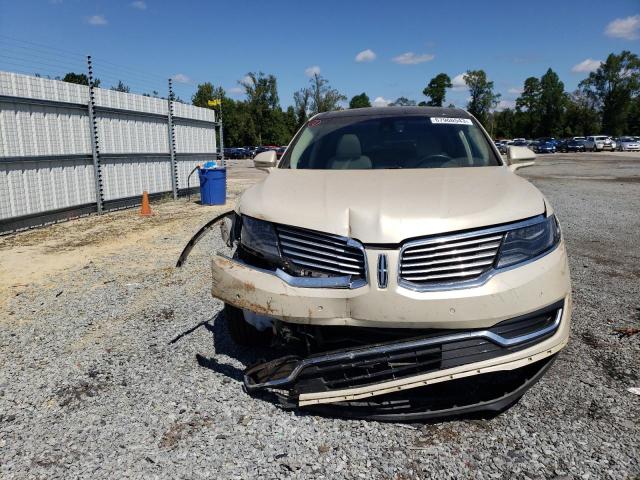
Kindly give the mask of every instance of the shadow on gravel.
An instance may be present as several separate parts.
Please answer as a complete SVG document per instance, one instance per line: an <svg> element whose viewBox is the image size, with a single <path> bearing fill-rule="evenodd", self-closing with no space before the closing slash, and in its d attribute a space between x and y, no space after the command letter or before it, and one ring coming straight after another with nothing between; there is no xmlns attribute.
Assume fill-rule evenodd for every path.
<svg viewBox="0 0 640 480"><path fill-rule="evenodd" d="M268 349L263 349L255 347L250 349L235 345L228 334L224 315L223 311L219 311L215 316L193 328L192 332L202 324L212 335L216 355L225 355L243 364L245 367L272 358L276 358L280 354ZM219 373L239 382L243 382L244 370L219 361L214 357L206 357L200 354L196 354L196 360L200 366Z"/></svg>

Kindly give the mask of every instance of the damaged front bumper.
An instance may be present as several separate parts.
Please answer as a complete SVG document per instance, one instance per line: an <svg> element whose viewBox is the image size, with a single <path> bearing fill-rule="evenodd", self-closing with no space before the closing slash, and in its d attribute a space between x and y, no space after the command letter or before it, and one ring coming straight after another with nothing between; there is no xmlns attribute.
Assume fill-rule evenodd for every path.
<svg viewBox="0 0 640 480"><path fill-rule="evenodd" d="M274 391L284 404L324 412L350 416L394 420L426 419L482 410L499 410L521 396L547 369L555 356L567 343L570 329L571 293L566 253L562 242L555 250L531 263L496 273L480 285L456 290L417 291L406 288L391 274L384 289L373 281L355 288L343 285L321 287L299 283L277 271L264 270L218 254L212 260L213 296L236 307L278 320L287 325L344 328L344 335L358 337L358 329L401 331L400 339L378 341L359 346L315 354L306 357L288 356L248 368L244 380L247 392ZM388 260L388 272L397 271L398 255L395 251L367 249L368 269L376 272L378 254L383 251ZM450 408L437 403L446 397L457 406Z"/></svg>
<svg viewBox="0 0 640 480"><path fill-rule="evenodd" d="M303 359L293 356L284 357L248 368L245 373L244 383L247 391L252 392L268 389L283 392L288 400L300 406L311 406L325 404L351 404L355 401L433 385L497 372L524 369L532 373L528 376L538 378L537 374L559 350L565 346L568 338L568 314L571 299L567 298L535 312L501 322L491 328L461 331L440 331L422 337L313 355ZM494 400L500 403L507 397L520 391L523 385L516 382L511 392L498 391ZM487 409L487 399L482 402L482 409ZM533 382L525 381L528 388Z"/></svg>

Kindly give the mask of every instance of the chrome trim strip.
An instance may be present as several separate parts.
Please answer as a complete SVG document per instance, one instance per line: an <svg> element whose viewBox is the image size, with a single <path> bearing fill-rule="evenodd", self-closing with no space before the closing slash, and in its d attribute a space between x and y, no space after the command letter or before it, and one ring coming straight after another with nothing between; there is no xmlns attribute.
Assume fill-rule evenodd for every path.
<svg viewBox="0 0 640 480"><path fill-rule="evenodd" d="M327 362L352 361L360 357L394 352L413 349L432 345L457 341L481 338L488 340L502 347L508 347L527 342L557 330L560 324L564 309L564 305L558 309L553 323L544 328L521 336L510 338L503 337L489 330L471 331L399 343L343 352L301 360L287 377L258 384L249 384L246 374L244 378L245 388L249 391L264 388L282 387L289 384L295 380L305 368Z"/></svg>
<svg viewBox="0 0 640 480"><path fill-rule="evenodd" d="M547 220L544 214L542 214L528 219L499 226L482 229L456 234L443 234L427 238L413 240L406 243L400 248L398 260L397 278L397 282L400 287L413 291L419 292L423 292L464 289L478 287L484 284L495 275L516 268L520 267L537 260L553 251L558 247L559 243L549 250L524 262L500 269L492 268L474 279L441 283L426 285L420 285L406 280L402 278L401 268L404 251L409 248L418 246L435 244L455 240L465 239L473 237L479 237L495 233L501 233L538 224ZM499 256L500 252L499 249L495 256Z"/></svg>

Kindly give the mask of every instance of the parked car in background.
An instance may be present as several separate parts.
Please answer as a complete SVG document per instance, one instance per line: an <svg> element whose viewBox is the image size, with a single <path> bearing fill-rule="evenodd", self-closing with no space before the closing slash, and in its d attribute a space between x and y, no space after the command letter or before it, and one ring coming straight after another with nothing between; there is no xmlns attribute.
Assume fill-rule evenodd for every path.
<svg viewBox="0 0 640 480"><path fill-rule="evenodd" d="M616 144L610 137L602 135L596 136L588 136L585 142L585 149L593 152L607 150L612 151L616 148Z"/></svg>
<svg viewBox="0 0 640 480"><path fill-rule="evenodd" d="M528 147L530 146L530 142L529 142L525 139L515 139L512 143L511 145L514 146Z"/></svg>
<svg viewBox="0 0 640 480"><path fill-rule="evenodd" d="M585 141L583 140L568 139L560 142L556 147L557 151L562 152L585 152Z"/></svg>
<svg viewBox="0 0 640 480"><path fill-rule="evenodd" d="M582 142L586 141L586 137L582 136L575 136L571 138L571 140L584 141Z"/></svg>
<svg viewBox="0 0 640 480"><path fill-rule="evenodd" d="M633 137L626 136L628 137L620 137L616 143L617 150L622 151L640 151L640 143Z"/></svg>
<svg viewBox="0 0 640 480"><path fill-rule="evenodd" d="M551 139L540 139L535 142L532 146L533 151L537 153L556 153L556 147L555 142Z"/></svg>
<svg viewBox="0 0 640 480"><path fill-rule="evenodd" d="M287 147L285 146L280 146L282 147L278 147L276 150L275 149L277 158L280 159L285 152Z"/></svg>

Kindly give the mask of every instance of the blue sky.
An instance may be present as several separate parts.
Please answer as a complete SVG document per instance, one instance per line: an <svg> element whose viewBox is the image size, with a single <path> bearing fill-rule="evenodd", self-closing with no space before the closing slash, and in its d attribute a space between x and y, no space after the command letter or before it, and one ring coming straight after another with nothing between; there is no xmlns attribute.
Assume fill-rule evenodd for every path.
<svg viewBox="0 0 640 480"><path fill-rule="evenodd" d="M293 92L307 85L309 73L318 70L348 98L365 90L372 100L393 100L400 96L422 101L422 89L431 77L444 71L454 78L468 69L484 69L507 105L515 99L526 76L540 76L551 66L571 91L609 52L640 51L640 2L636 0L583 1L523 2L505 1L483 2L463 0L443 2L411 1L339 1L305 2L281 1L55 0L0 0L0 69L55 76L84 68L82 56L89 53L94 57L96 73L107 87L121 79L138 92L156 90L166 96L166 77L175 77L177 93L187 101L199 82L208 81L224 87L232 97L241 98L237 83L247 72L260 70L277 76L282 107L291 104ZM447 101L464 107L468 94L462 86L449 91Z"/></svg>

